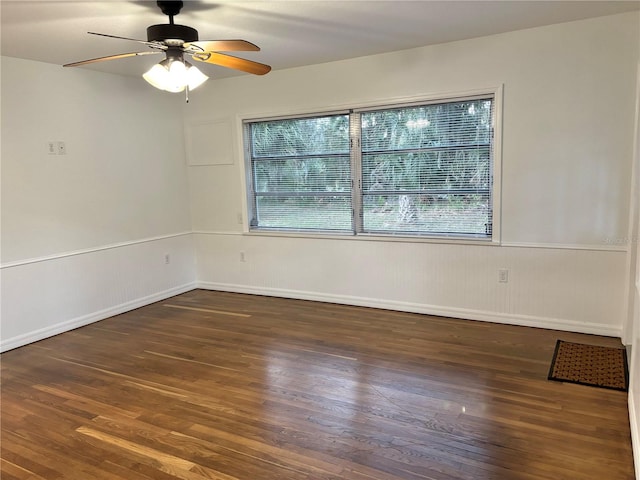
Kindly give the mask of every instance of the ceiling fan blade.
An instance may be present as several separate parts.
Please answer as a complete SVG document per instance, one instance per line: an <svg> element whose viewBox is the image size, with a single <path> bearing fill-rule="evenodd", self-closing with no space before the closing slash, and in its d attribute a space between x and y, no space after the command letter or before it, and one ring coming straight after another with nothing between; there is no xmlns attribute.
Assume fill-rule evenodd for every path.
<svg viewBox="0 0 640 480"><path fill-rule="evenodd" d="M147 51L143 52L138 52L126 53L108 56L91 59L81 61L67 64L63 65L65 67L72 67L84 65L92 63L118 59L136 56L163 53L165 53L161 51Z"/></svg>
<svg viewBox="0 0 640 480"><path fill-rule="evenodd" d="M193 59L200 61L238 70L258 75L263 75L267 73L271 70L270 66L256 62L220 53L211 52L207 52L202 54L194 54Z"/></svg>
<svg viewBox="0 0 640 480"><path fill-rule="evenodd" d="M260 51L259 47L252 43L244 40L204 40L184 44L185 47L194 50L195 52L199 51L206 52L229 51Z"/></svg>
<svg viewBox="0 0 640 480"><path fill-rule="evenodd" d="M152 42L135 39L134 39L107 34L92 32L86 32L89 34L106 37L110 38L121 39L135 42L155 47L159 48L163 48L164 47L162 43L158 42Z"/></svg>

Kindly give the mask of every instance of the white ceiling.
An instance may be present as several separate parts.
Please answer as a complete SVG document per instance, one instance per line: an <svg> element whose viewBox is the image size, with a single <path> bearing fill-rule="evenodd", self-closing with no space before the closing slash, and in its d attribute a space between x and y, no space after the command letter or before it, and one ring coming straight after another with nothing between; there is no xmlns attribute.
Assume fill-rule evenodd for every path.
<svg viewBox="0 0 640 480"><path fill-rule="evenodd" d="M640 9L639 1L415 1L270 0L254 1L244 0L188 1L174 22L197 28L201 40L228 39L245 39L260 46L263 51L243 53L239 56L271 65L275 70L344 59L482 36L538 26L618 13ZM162 14L155 1L64 1L0 0L2 55L59 64L120 53L143 51L148 47L130 41L87 35L88 31L146 40L146 26L168 22L168 18ZM138 76L159 59L157 55L116 60L79 67L117 74ZM202 64L201 69L214 78L243 74L221 67Z"/></svg>

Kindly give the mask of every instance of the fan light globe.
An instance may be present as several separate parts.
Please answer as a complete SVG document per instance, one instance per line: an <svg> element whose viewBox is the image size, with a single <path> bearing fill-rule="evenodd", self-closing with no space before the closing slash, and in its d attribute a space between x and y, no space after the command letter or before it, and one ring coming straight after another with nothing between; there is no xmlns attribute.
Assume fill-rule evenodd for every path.
<svg viewBox="0 0 640 480"><path fill-rule="evenodd" d="M143 78L150 84L156 88L173 93L181 92L187 87L191 90L196 88L209 78L202 72L188 63L178 60L169 61L164 59L162 62L153 66L150 70L143 74Z"/></svg>
<svg viewBox="0 0 640 480"><path fill-rule="evenodd" d="M196 88L206 81L209 77L201 72L199 69L191 65L187 62L184 63L187 65L187 70L186 74L187 78L187 83L190 90L192 90Z"/></svg>
<svg viewBox="0 0 640 480"><path fill-rule="evenodd" d="M156 88L164 90L164 86L167 80L166 78L168 75L168 70L164 66L160 64L156 64L150 69L145 73L142 76L147 82Z"/></svg>

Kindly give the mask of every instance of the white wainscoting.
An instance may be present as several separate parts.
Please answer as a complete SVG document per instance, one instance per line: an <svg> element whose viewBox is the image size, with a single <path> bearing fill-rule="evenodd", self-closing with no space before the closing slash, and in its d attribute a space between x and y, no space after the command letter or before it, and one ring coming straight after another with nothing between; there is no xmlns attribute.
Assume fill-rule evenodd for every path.
<svg viewBox="0 0 640 480"><path fill-rule="evenodd" d="M629 386L628 403L631 435L635 468L636 478L640 480L640 420L639 411L640 405L639 401L640 397L640 257L636 257L636 281L634 281L633 292L634 299L632 312L634 325L633 334L634 340L632 344L631 357L628 359L629 363ZM639 251L638 243L634 247Z"/></svg>
<svg viewBox="0 0 640 480"><path fill-rule="evenodd" d="M2 265L1 276L2 306L0 351L5 351L143 306L195 288L195 266L193 240L190 232L100 247L83 251L69 252L44 258L31 259ZM169 254L169 264L164 258Z"/></svg>
<svg viewBox="0 0 640 480"><path fill-rule="evenodd" d="M549 247L543 248L391 242L310 238L275 237L226 233L200 232L194 234L197 262L198 288L304 299L455 317L619 337L621 333L624 315L622 298L624 290L626 252L617 250L592 250ZM509 269L509 283L498 283L498 269Z"/></svg>
<svg viewBox="0 0 640 480"><path fill-rule="evenodd" d="M638 364L640 361L638 355L639 346L637 337L632 347L631 356L628 360L629 364L629 384L628 403L631 439L635 469L635 477L640 480L640 418L638 415L638 398L640 389L638 385ZM640 296L636 297L640 300Z"/></svg>

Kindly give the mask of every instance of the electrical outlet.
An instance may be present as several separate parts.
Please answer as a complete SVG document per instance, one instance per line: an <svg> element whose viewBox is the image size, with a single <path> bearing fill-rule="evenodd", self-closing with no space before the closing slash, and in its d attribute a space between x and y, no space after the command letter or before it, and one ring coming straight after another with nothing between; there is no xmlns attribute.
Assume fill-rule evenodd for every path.
<svg viewBox="0 0 640 480"><path fill-rule="evenodd" d="M170 264L170 255L169 253L165 253L164 258L165 264Z"/></svg>
<svg viewBox="0 0 640 480"><path fill-rule="evenodd" d="M237 213L237 222L238 224L242 224L243 222L243 217L241 213Z"/></svg>
<svg viewBox="0 0 640 480"><path fill-rule="evenodd" d="M49 141L47 144L47 151L49 155L56 155L58 154L57 143L53 141Z"/></svg>
<svg viewBox="0 0 640 480"><path fill-rule="evenodd" d="M509 270L507 269L499 269L498 272L498 282L501 283L508 283L509 274Z"/></svg>
<svg viewBox="0 0 640 480"><path fill-rule="evenodd" d="M243 251L241 251L240 254L240 261L242 262L246 262L245 252Z"/></svg>
<svg viewBox="0 0 640 480"><path fill-rule="evenodd" d="M61 141L58 141L57 144L57 154L60 155L66 155L67 151L65 142Z"/></svg>

